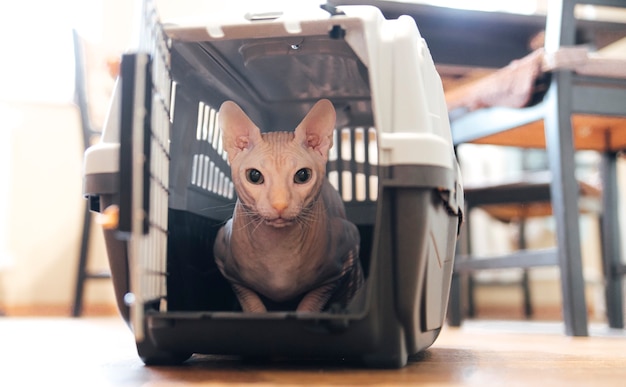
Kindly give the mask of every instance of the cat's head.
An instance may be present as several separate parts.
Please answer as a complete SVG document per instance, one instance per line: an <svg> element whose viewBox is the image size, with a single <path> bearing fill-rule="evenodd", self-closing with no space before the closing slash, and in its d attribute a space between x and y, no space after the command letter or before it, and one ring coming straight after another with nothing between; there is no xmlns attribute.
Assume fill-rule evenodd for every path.
<svg viewBox="0 0 626 387"><path fill-rule="evenodd" d="M263 134L238 105L231 101L223 102L219 112L219 124L222 131L223 142L231 168L232 179L240 201L244 204L247 211L252 211L268 224L277 227L283 227L305 218L307 209L318 197L325 175L328 152L332 145L332 137L336 118L336 114L331 102L327 100L319 100L312 108L293 132L271 132Z"/></svg>

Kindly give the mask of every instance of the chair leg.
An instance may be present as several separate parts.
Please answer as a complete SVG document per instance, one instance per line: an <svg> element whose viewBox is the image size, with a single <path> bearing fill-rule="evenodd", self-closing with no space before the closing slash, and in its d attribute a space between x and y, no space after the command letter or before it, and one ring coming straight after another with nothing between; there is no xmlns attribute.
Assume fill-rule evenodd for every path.
<svg viewBox="0 0 626 387"><path fill-rule="evenodd" d="M87 262L90 232L91 228L91 215L88 206L85 204L85 208L82 237L80 251L76 280L74 298L72 309L72 317L80 317L82 313L84 289L85 282L88 277L87 268Z"/></svg>
<svg viewBox="0 0 626 387"><path fill-rule="evenodd" d="M524 316L527 318L531 318L533 314L532 300L530 291L529 270L525 269L522 275L522 286L524 305Z"/></svg>
<svg viewBox="0 0 626 387"><path fill-rule="evenodd" d="M621 247L619 227L619 221L616 210L619 204L618 188L617 183L617 155L614 153L604 153L602 159L601 168L603 187L601 232L602 248L602 257L605 281L605 292L606 308L608 324L611 328L624 328L623 313L623 305L622 276L617 269L621 264Z"/></svg>
<svg viewBox="0 0 626 387"><path fill-rule="evenodd" d="M467 282L466 286L467 290L467 316L470 318L476 318L476 311L475 296L474 298L476 287L476 282L473 273L467 274Z"/></svg>
<svg viewBox="0 0 626 387"><path fill-rule="evenodd" d="M566 334L572 336L588 336L587 315L580 244L580 235L578 213L578 186L575 176L573 133L571 123L571 115L572 75L571 71L555 71L552 76L552 83L546 96L546 105L545 128L546 144L550 167L552 174L551 192L553 212L556 223L556 229L563 304L563 312Z"/></svg>
<svg viewBox="0 0 626 387"><path fill-rule="evenodd" d="M532 302L530 290L529 271L528 269L524 269L522 275L521 284L523 296L524 316L529 319L533 314ZM521 218L518 223L518 250L525 250L527 247L525 234L526 226L526 218Z"/></svg>

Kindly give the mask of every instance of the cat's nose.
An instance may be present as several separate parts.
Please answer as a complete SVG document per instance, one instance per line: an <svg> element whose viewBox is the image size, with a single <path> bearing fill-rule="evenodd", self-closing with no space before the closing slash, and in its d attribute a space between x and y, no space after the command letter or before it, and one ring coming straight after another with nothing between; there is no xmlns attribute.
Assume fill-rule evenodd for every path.
<svg viewBox="0 0 626 387"><path fill-rule="evenodd" d="M272 205L272 207L276 210L279 215L281 215L288 206L288 203L286 202L281 201L279 202L274 202Z"/></svg>

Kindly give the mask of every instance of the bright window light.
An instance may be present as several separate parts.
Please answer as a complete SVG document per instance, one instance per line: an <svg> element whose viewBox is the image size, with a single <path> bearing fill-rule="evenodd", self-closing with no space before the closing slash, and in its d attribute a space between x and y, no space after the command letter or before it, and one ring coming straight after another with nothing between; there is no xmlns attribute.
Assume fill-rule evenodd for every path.
<svg viewBox="0 0 626 387"><path fill-rule="evenodd" d="M60 0L56 1L40 0L20 1L2 2L0 6L0 36L2 36L2 59L0 63L0 72L3 76L0 92L0 100L20 100L44 102L64 102L71 101L73 97L73 70L74 64L71 28L79 28L81 32L94 33L99 27L99 18L90 16L96 13L102 0Z"/></svg>

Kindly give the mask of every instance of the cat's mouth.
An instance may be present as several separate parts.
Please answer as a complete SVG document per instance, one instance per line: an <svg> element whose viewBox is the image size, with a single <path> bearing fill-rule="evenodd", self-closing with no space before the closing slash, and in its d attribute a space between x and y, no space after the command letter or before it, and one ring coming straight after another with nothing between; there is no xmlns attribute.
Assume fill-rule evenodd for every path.
<svg viewBox="0 0 626 387"><path fill-rule="evenodd" d="M288 226L292 224L294 220L287 219L280 217L279 218L269 219L265 219L265 224L276 228L280 228Z"/></svg>

